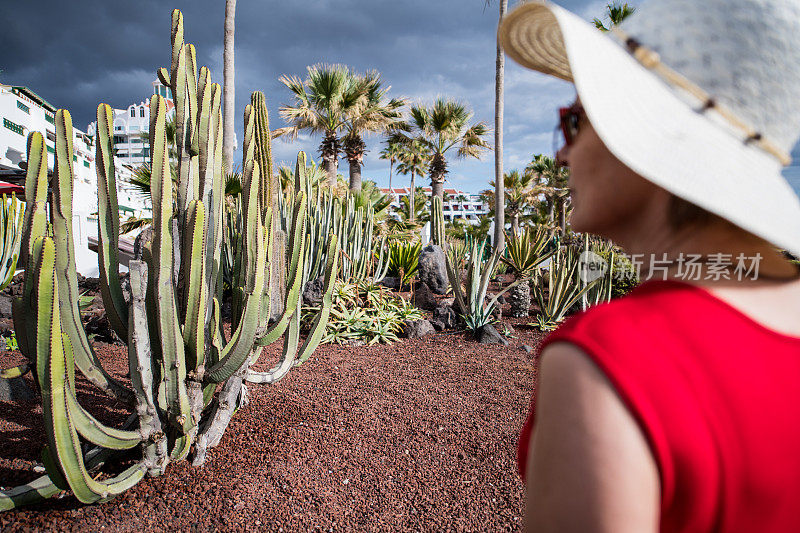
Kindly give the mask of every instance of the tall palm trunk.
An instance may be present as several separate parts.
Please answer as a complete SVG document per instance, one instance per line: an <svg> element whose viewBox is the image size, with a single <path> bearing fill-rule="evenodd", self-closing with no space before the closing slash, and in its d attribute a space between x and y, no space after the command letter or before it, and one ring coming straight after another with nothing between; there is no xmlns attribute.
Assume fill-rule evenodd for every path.
<svg viewBox="0 0 800 533"><path fill-rule="evenodd" d="M333 189L336 185L337 181L338 159L339 151L339 141L337 137L336 132L332 130L327 130L320 147L320 152L322 159L322 166L327 174L329 187Z"/></svg>
<svg viewBox="0 0 800 533"><path fill-rule="evenodd" d="M416 196L415 195L415 173L412 169L411 174L411 190L409 198L409 219L412 224L415 220L415 204L416 206L415 200Z"/></svg>
<svg viewBox="0 0 800 533"><path fill-rule="evenodd" d="M354 161L350 161L349 170L349 187L352 192L358 192L362 189L362 184L361 163Z"/></svg>
<svg viewBox="0 0 800 533"><path fill-rule="evenodd" d="M443 177L440 179L442 180L432 181L432 197L436 196L443 200L444 188Z"/></svg>
<svg viewBox="0 0 800 533"><path fill-rule="evenodd" d="M494 244L496 248L504 246L504 234L505 220L503 207L505 196L503 174L503 133L504 111L504 54L499 44L497 48L496 64L495 139L495 205L500 206L495 212ZM507 9L507 0L499 0L499 20L502 21Z"/></svg>
<svg viewBox="0 0 800 533"><path fill-rule="evenodd" d="M394 158L390 158L389 179L389 183L390 195L394 194L393 193L392 190L392 186L393 168Z"/></svg>
<svg viewBox="0 0 800 533"><path fill-rule="evenodd" d="M354 192L359 192L362 187L362 179L361 168L363 164L363 157L366 150L366 145L361 137L357 135L348 135L344 141L345 152L349 163L349 189Z"/></svg>
<svg viewBox="0 0 800 533"><path fill-rule="evenodd" d="M224 28L223 73L224 82L223 95L223 157L229 173L233 168L234 140L235 96L234 40L235 34L235 18L236 0L226 0Z"/></svg>
<svg viewBox="0 0 800 533"><path fill-rule="evenodd" d="M512 234L515 236L519 234L519 212L515 211L511 214L511 226Z"/></svg>
<svg viewBox="0 0 800 533"><path fill-rule="evenodd" d="M431 178L432 188L432 197L437 196L443 200L444 188L444 182L447 171L446 161L444 155L440 153L435 153L431 160L429 173Z"/></svg>

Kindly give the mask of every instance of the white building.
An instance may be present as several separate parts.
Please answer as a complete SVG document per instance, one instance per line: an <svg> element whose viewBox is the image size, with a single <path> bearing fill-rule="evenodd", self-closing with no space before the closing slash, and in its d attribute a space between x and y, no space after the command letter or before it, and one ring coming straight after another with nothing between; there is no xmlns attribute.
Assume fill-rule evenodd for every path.
<svg viewBox="0 0 800 533"><path fill-rule="evenodd" d="M450 222L456 219L460 219L471 224L478 224L480 218L488 214L489 210L489 206L479 194L471 194L455 189L449 188L444 190L446 200L442 204L445 221ZM410 194L410 187L403 188L383 188L379 190L384 194L390 195L393 200L389 210L391 212L396 212L401 208L400 199L406 197ZM421 188L429 199L432 191L429 186Z"/></svg>
<svg viewBox="0 0 800 533"><path fill-rule="evenodd" d="M35 130L41 132L45 138L48 155L48 169L53 170L55 147L55 107L27 87L0 85L0 115L3 119L3 126L0 130L0 180L23 184L25 172L19 164L27 161L27 135ZM88 248L88 237L97 237L97 184L94 137L73 127L73 165L75 176L73 187L73 228L75 243L77 271L85 276L97 277L98 273L97 255ZM116 176L121 221L130 216L151 217L150 201L127 184L133 170L115 160Z"/></svg>
<svg viewBox="0 0 800 533"><path fill-rule="evenodd" d="M149 100L130 105L125 109L113 109L114 144L116 157L123 163L135 168L150 161L149 144L147 137L149 130ZM159 80L152 82L153 94L159 94L167 99L166 105L168 114L173 114L174 106L170 89L162 85ZM87 126L87 134L94 136L96 131L96 121Z"/></svg>

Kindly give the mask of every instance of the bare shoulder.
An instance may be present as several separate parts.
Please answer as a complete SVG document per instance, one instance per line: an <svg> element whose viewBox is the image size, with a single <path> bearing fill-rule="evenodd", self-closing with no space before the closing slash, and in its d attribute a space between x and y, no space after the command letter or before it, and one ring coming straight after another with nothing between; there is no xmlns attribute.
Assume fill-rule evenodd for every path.
<svg viewBox="0 0 800 533"><path fill-rule="evenodd" d="M604 374L579 347L563 342L556 342L546 348L542 354L537 394L536 423L529 453L527 486L526 527L531 531L592 531L637 532L658 531L660 492L658 469L643 433Z"/></svg>
<svg viewBox="0 0 800 533"><path fill-rule="evenodd" d="M756 322L785 335L800 337L800 281L793 281L784 283L767 283L755 285L740 284L732 285L707 285L703 287L714 296L743 313Z"/></svg>

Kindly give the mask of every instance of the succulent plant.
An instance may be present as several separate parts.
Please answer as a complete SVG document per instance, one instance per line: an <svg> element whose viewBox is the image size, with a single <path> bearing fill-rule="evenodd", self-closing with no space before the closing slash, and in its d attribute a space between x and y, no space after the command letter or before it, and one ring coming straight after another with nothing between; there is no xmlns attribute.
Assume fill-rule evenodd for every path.
<svg viewBox="0 0 800 533"><path fill-rule="evenodd" d="M505 253L500 260L510 268L518 280L529 280L544 261L551 257L554 252L549 246L550 240L549 232L545 229L540 227L535 230L526 226L518 234L506 234L506 246ZM509 293L509 301L511 309L511 317L524 317L528 315L531 304L530 284L526 281L515 286Z"/></svg>
<svg viewBox="0 0 800 533"><path fill-rule="evenodd" d="M537 315L535 324L541 331L550 331L556 328L565 318L570 310L581 298L588 291L593 287L597 280L584 285L580 278L578 254L569 246L560 247L551 259L546 276L542 276L541 281L534 289L535 298L540 311Z"/></svg>
<svg viewBox="0 0 800 533"><path fill-rule="evenodd" d="M2 205L0 205L0 290L6 288L11 282L15 273L21 246L22 228L25 210L24 204L17 199L15 193L11 193L10 199L6 194L2 194Z"/></svg>
<svg viewBox="0 0 800 533"><path fill-rule="evenodd" d="M389 245L389 262L388 273L392 276L399 278L401 288L404 286L409 285L418 272L419 258L422 247L421 242L414 242L400 241L394 240Z"/></svg>
<svg viewBox="0 0 800 533"><path fill-rule="evenodd" d="M35 131L28 137L27 204L20 255L26 270L22 296L13 301L15 329L20 349L32 368L42 395L47 443L42 456L47 474L28 484L0 492L0 511L69 490L83 503L105 501L135 485L143 477L163 474L168 463L185 459L193 450L195 464L203 464L208 449L216 445L246 394L246 383L274 383L311 356L325 334L338 267L339 237L327 232L318 243L325 248L323 300L302 347L299 342L300 292L307 267L305 254L307 211L304 153L298 157L285 257L274 253L279 226L274 209L279 188L274 186L269 159L269 139L266 118L256 105L246 106L240 227L238 233L228 231L231 218L225 216L220 102L221 90L205 67L197 71L194 47L184 42L182 13L172 12L172 69L160 69L157 76L175 95L178 181L175 200L167 150L165 99L156 94L150 100L151 193L153 205L153 238L144 244L141 258L130 262L131 305L126 302L119 276L118 249L119 216L114 169L112 110L103 103L98 108L97 150L100 283L106 313L117 335L128 343L131 389L110 377L93 351L80 321L72 232L73 134L70 113L60 109L56 114L55 167L49 229L46 208L48 189L47 154L43 136ZM132 414L122 428L110 428L92 417L75 397L75 368L92 384L128 404ZM236 260L229 278L234 292L232 334L227 340L221 326L222 240L235 241ZM285 262L283 312L270 324L274 262ZM283 337L282 359L268 372L252 370L265 346ZM113 478L99 477L97 471L122 451L136 449L133 464Z"/></svg>
<svg viewBox="0 0 800 533"><path fill-rule="evenodd" d="M487 240L470 239L465 278L461 279L461 268L463 259L460 255L461 251L454 247L447 250L445 255L447 275L454 295L455 303L468 328L474 332L493 321L492 314L500 296L524 281L517 280L506 288L498 293L487 303L486 299L490 278L500 260L504 248L498 246L486 260L485 257ZM444 219L442 202L440 198L434 197L432 201L432 219L444 227Z"/></svg>

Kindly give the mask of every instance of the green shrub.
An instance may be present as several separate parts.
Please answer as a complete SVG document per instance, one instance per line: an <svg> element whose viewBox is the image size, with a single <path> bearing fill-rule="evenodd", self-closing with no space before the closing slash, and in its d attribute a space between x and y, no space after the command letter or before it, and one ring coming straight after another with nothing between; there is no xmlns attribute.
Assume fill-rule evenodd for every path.
<svg viewBox="0 0 800 533"><path fill-rule="evenodd" d="M612 299L618 298L627 294L633 290L640 282L636 271L628 256L623 253L619 249L614 255L614 271L611 295ZM607 253L604 259L608 260Z"/></svg>
<svg viewBox="0 0 800 533"><path fill-rule="evenodd" d="M332 307L325 334L322 340L323 343L343 344L355 341L362 341L369 345L379 343L388 344L398 340L397 334L401 331L405 320L417 320L423 317L422 312L406 300L392 296L386 288L368 281L349 283L338 280L334 288ZM308 307L309 321L316 309Z"/></svg>
<svg viewBox="0 0 800 533"><path fill-rule="evenodd" d="M413 242L393 241L389 243L389 261L388 274L393 277L398 277L402 286L410 284L413 278L417 275L419 258L422 247L421 242Z"/></svg>

